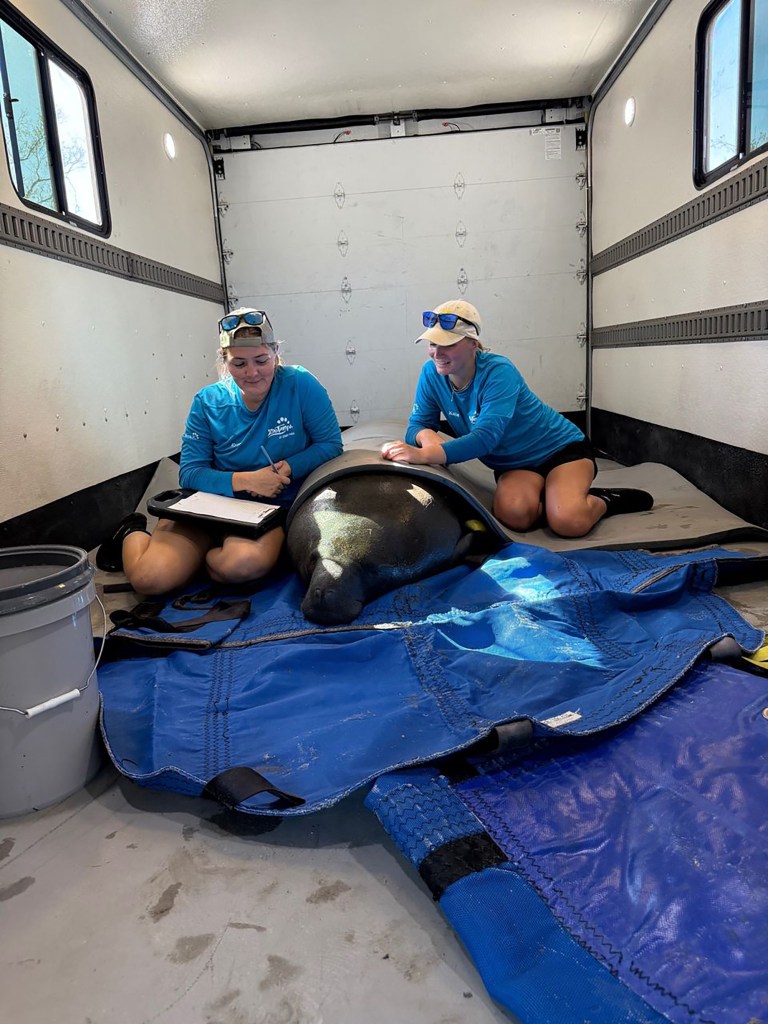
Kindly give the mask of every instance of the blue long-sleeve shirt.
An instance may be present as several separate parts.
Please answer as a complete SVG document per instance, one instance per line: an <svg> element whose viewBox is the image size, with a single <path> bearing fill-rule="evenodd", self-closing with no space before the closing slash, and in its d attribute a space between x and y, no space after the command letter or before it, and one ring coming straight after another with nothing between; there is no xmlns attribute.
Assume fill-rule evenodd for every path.
<svg viewBox="0 0 768 1024"><path fill-rule="evenodd" d="M517 368L506 357L485 351L477 351L475 374L469 385L460 391L454 391L448 377L439 375L431 359L422 369L417 386L415 400L405 437L406 443L416 445L416 436L423 428L438 430L441 412L458 437L443 443L447 464L478 459L493 469L534 468L570 443L584 439L584 433L565 417L542 401L528 386Z"/></svg>
<svg viewBox="0 0 768 1024"><path fill-rule="evenodd" d="M275 464L284 459L290 464L292 473L291 483L274 502L285 505L292 501L302 481L314 468L342 453L340 428L327 391L309 371L299 366L279 366L266 398L255 412L248 409L239 389L230 377L205 387L195 395L187 420L182 442L179 480L181 486L227 496L233 496L232 472L257 470L270 465L261 450L263 444Z"/></svg>

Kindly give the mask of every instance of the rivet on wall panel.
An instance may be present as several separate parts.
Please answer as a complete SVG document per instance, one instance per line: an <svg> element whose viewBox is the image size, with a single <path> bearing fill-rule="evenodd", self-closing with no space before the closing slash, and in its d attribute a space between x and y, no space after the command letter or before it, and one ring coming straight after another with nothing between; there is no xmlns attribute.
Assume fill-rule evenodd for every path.
<svg viewBox="0 0 768 1024"><path fill-rule="evenodd" d="M335 202L340 209L344 206L346 195L341 183L337 182L333 195Z"/></svg>
<svg viewBox="0 0 768 1024"><path fill-rule="evenodd" d="M341 293L343 298L345 302L349 303L352 292L352 288L350 283L347 277L345 276L342 281L341 286Z"/></svg>
<svg viewBox="0 0 768 1024"><path fill-rule="evenodd" d="M342 257L346 256L349 246L349 242L347 236L342 229L339 233L337 240L337 246Z"/></svg>
<svg viewBox="0 0 768 1024"><path fill-rule="evenodd" d="M458 199L461 199L464 193L466 186L466 184L460 171L456 173L453 186L454 191Z"/></svg>
<svg viewBox="0 0 768 1024"><path fill-rule="evenodd" d="M465 243L467 235L467 231L466 227L462 221L459 221L455 231L455 236L457 243L460 247L463 247Z"/></svg>
<svg viewBox="0 0 768 1024"><path fill-rule="evenodd" d="M359 417L360 413L360 409L356 401L357 400L353 400L349 410L352 421L356 423Z"/></svg>
<svg viewBox="0 0 768 1024"><path fill-rule="evenodd" d="M347 345L345 350L348 361L351 365L354 361L356 356L356 349L352 341L350 340Z"/></svg>
<svg viewBox="0 0 768 1024"><path fill-rule="evenodd" d="M464 268L462 267L459 271L457 278L457 285L461 294L464 294L468 285L469 281L468 277Z"/></svg>

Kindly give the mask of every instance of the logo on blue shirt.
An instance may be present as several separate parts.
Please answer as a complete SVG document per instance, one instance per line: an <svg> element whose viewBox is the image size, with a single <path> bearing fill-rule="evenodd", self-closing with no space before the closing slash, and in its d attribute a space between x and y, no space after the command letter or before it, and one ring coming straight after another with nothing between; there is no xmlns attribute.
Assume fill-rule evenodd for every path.
<svg viewBox="0 0 768 1024"><path fill-rule="evenodd" d="M287 417L283 416L278 418L275 426L268 429L267 434L269 438L281 438L293 435L294 431L293 425Z"/></svg>

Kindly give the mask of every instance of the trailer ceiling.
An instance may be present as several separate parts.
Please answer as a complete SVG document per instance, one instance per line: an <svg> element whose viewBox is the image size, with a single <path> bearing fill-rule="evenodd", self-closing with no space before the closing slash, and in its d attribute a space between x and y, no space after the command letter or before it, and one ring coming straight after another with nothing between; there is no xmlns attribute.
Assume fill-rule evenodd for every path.
<svg viewBox="0 0 768 1024"><path fill-rule="evenodd" d="M468 106L590 96L653 4L651 0L269 0L83 0L83 3L204 129L428 109L448 110Z"/></svg>

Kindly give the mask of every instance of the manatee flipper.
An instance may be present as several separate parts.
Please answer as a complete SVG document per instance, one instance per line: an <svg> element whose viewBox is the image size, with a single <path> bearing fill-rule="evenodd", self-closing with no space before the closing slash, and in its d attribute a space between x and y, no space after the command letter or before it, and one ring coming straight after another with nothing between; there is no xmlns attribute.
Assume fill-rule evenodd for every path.
<svg viewBox="0 0 768 1024"><path fill-rule="evenodd" d="M498 549L498 541L488 530L484 523L478 520L466 520L463 525L465 530L455 547L452 560L452 564L456 565L466 561L481 562L490 554Z"/></svg>

